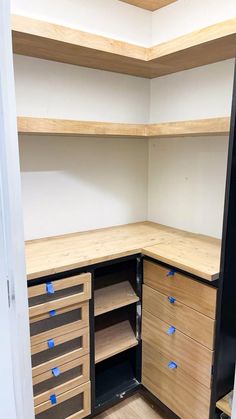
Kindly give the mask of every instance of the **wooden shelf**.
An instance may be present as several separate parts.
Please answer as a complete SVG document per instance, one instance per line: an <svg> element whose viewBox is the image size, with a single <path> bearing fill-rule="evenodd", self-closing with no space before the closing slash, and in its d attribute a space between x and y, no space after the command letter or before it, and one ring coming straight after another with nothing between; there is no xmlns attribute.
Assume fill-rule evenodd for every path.
<svg viewBox="0 0 236 419"><path fill-rule="evenodd" d="M121 282L100 288L100 289L95 290L95 317L102 314L139 301L139 297L136 294L130 282L128 281L121 281Z"/></svg>
<svg viewBox="0 0 236 419"><path fill-rule="evenodd" d="M172 40L149 48L124 42L62 26L21 16L12 15L13 49L15 53L55 61L126 74L148 78L153 78L204 65L231 58L236 57L236 18L225 21L182 36Z"/></svg>
<svg viewBox="0 0 236 419"><path fill-rule="evenodd" d="M191 121L184 121L153 124L133 124L100 122L67 120L40 118L24 117L22 116L18 118L18 133L23 134L54 135L79 136L126 137L144 138L153 137L159 138L172 137L201 136L216 135L229 135L230 118L214 118Z"/></svg>
<svg viewBox="0 0 236 419"><path fill-rule="evenodd" d="M135 337L133 330L129 321L126 320L111 326L105 328L95 332L95 363L98 363L110 357L126 350L137 345L139 343Z"/></svg>
<svg viewBox="0 0 236 419"><path fill-rule="evenodd" d="M233 391L231 391L231 392L218 401L217 401L216 405L218 409L230 417L231 417L232 405L231 407L230 400L233 396Z"/></svg>
<svg viewBox="0 0 236 419"><path fill-rule="evenodd" d="M137 7L139 7L150 11L154 11L166 6L177 1L178 0L121 0L121 1Z"/></svg>

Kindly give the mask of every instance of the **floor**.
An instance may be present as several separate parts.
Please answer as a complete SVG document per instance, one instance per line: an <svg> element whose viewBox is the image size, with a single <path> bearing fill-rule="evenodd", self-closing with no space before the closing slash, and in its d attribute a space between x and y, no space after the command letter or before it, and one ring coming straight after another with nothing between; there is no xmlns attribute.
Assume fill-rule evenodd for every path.
<svg viewBox="0 0 236 419"><path fill-rule="evenodd" d="M140 394L136 394L103 413L97 416L96 415L96 419L167 419L162 412L148 400L141 395Z"/></svg>

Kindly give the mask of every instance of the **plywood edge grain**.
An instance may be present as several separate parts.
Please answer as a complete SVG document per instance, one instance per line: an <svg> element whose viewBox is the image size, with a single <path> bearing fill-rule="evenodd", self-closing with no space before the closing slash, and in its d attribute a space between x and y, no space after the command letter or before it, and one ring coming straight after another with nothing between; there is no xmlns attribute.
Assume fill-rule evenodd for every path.
<svg viewBox="0 0 236 419"><path fill-rule="evenodd" d="M118 123L91 121L85 121L41 118L20 116L17 118L18 126L18 130L19 134L57 135L75 136L130 137L140 138L159 137L180 137L193 136L228 135L230 124L230 118L226 117L186 121L173 122L153 124L138 124Z"/></svg>
<svg viewBox="0 0 236 419"><path fill-rule="evenodd" d="M55 135L84 136L93 136L136 137L146 137L146 125L144 124L113 123L107 122L85 121L54 119L42 118L24 117L22 116L17 118L18 126L18 132L21 134L32 134Z"/></svg>

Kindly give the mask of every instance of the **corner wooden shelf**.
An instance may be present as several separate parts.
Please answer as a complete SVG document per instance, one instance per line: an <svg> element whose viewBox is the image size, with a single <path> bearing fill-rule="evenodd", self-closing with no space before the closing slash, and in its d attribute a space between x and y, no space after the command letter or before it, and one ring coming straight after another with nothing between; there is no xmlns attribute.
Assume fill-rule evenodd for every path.
<svg viewBox="0 0 236 419"><path fill-rule="evenodd" d="M137 7L145 9L151 11L155 11L159 9L177 1L178 0L119 0L121 1Z"/></svg>
<svg viewBox="0 0 236 419"><path fill-rule="evenodd" d="M24 117L22 116L18 118L18 133L23 134L54 135L77 136L127 137L139 137L143 138L154 137L159 138L172 137L176 137L218 135L228 135L230 126L230 118L226 117L220 118L213 118L189 121L170 122L166 123L152 124L135 124L83 121Z"/></svg>
<svg viewBox="0 0 236 419"><path fill-rule="evenodd" d="M139 297L136 294L130 282L128 281L121 281L121 282L100 288L100 289L95 290L95 297L94 295L95 303L95 317L102 314L139 301Z"/></svg>
<svg viewBox="0 0 236 419"><path fill-rule="evenodd" d="M231 417L231 415L232 407L230 403L230 398L233 397L233 391L231 391L231 392L218 401L217 401L216 405L218 409L230 417Z"/></svg>
<svg viewBox="0 0 236 419"><path fill-rule="evenodd" d="M236 53L236 18L225 21L182 36L149 48L124 42L66 27L26 17L13 15L12 20L13 49L15 53L23 55L98 69L148 78L153 78L200 66L235 57Z"/></svg>
<svg viewBox="0 0 236 419"><path fill-rule="evenodd" d="M135 337L133 330L129 321L126 320L111 326L105 328L95 332L95 363L98 363L130 348L138 345L138 341Z"/></svg>

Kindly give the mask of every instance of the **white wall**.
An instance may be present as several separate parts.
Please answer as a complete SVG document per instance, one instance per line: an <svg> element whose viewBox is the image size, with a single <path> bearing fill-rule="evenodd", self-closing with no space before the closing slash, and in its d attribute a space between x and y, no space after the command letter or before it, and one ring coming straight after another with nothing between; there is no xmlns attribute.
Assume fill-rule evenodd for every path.
<svg viewBox="0 0 236 419"><path fill-rule="evenodd" d="M57 24L73 27L77 29L110 37L145 46L150 44L151 40L151 12L130 5L117 0L24 0L11 0L12 13L26 16L41 20L48 21Z"/></svg>
<svg viewBox="0 0 236 419"><path fill-rule="evenodd" d="M236 17L236 9L235 0L179 0L167 6L152 13L152 38L151 43L154 45L174 38L185 34L222 21Z"/></svg>
<svg viewBox="0 0 236 419"><path fill-rule="evenodd" d="M147 210L147 161L148 145L145 139L110 139L22 136L19 141L20 147L25 233L26 239L30 239L79 231L146 220Z"/></svg>
<svg viewBox="0 0 236 419"><path fill-rule="evenodd" d="M92 69L16 55L15 54L14 61L17 104L17 115L71 119L117 122L144 123L148 121L149 117L150 85L149 80L141 78Z"/></svg>
<svg viewBox="0 0 236 419"><path fill-rule="evenodd" d="M224 197L228 138L224 137L201 138L150 139L149 156L148 218L153 221L194 232L206 234L221 238ZM155 79L151 81L151 105L150 118L151 122L162 122L229 116L231 109L234 63L232 59L223 62L194 69Z"/></svg>

